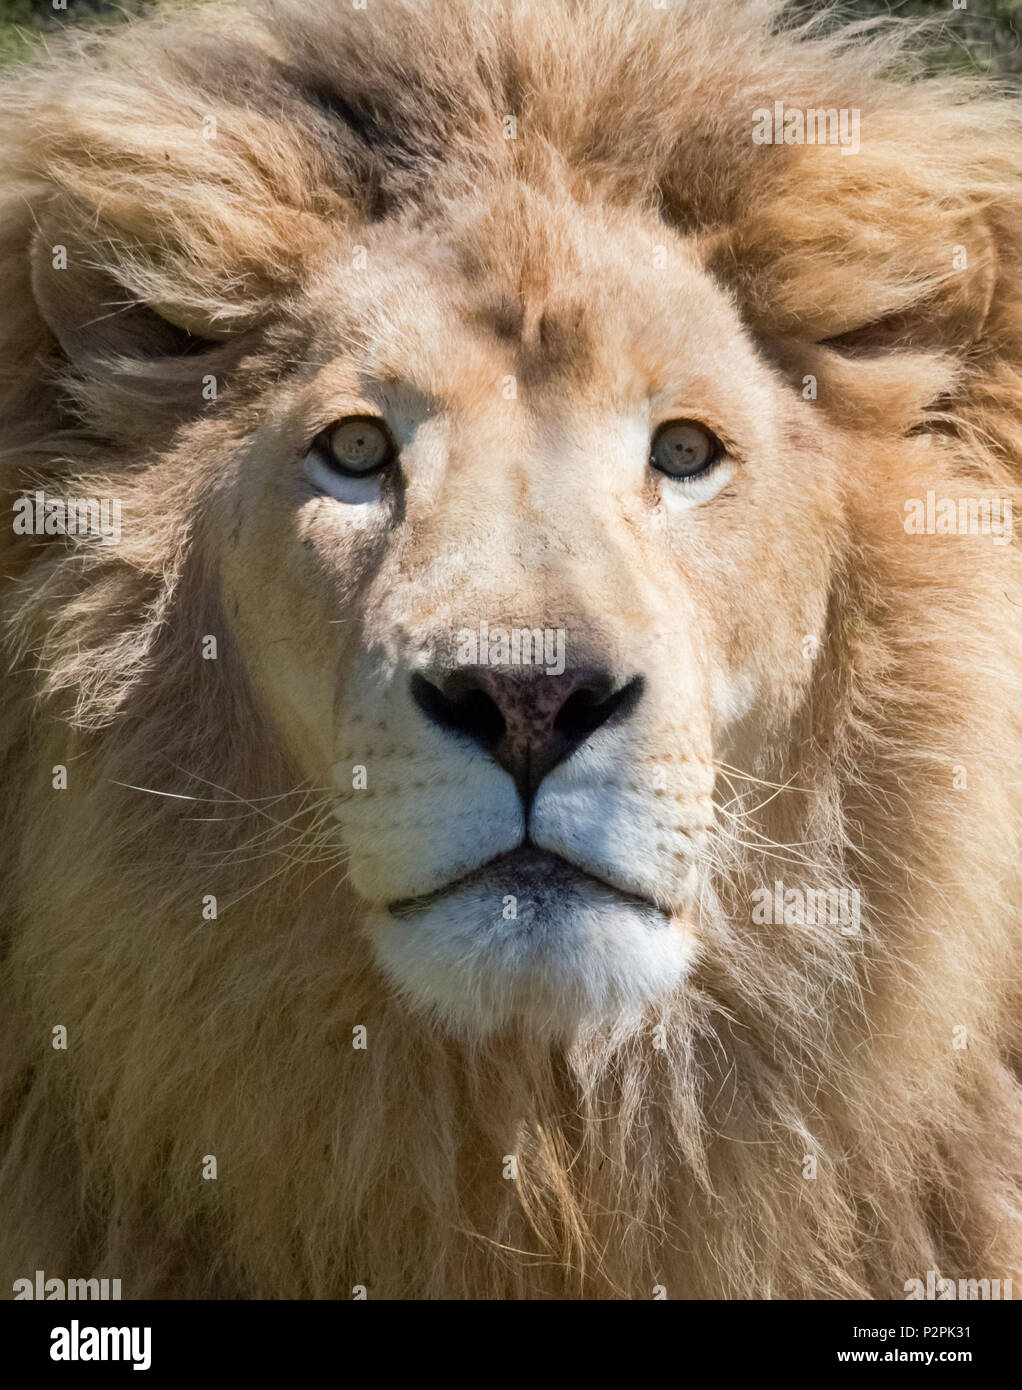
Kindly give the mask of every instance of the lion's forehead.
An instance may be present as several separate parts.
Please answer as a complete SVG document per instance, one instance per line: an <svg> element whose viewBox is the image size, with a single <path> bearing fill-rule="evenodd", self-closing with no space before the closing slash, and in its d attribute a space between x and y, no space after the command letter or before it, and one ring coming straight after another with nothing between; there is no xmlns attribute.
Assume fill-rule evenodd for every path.
<svg viewBox="0 0 1022 1390"><path fill-rule="evenodd" d="M547 388L588 404L630 401L689 380L726 382L736 368L755 376L755 350L731 301L700 262L695 243L637 208L608 208L595 198L577 200L561 190L532 190L526 216L519 205L522 195L497 185L453 204L413 233L401 223L346 229L317 267L305 299L298 306L317 342L313 356L357 357L380 379L411 380L441 400L469 408L474 401L492 398L493 381L513 371L516 383L534 399Z"/></svg>

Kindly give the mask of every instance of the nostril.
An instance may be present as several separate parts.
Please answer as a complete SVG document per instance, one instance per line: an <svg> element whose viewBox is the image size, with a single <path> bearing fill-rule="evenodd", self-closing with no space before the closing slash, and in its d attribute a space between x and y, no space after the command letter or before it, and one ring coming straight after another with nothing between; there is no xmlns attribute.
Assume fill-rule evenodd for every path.
<svg viewBox="0 0 1022 1390"><path fill-rule="evenodd" d="M455 686L449 696L420 674L414 674L411 680L411 694L421 711L431 720L440 726L472 738L488 749L495 747L504 736L506 729L505 719L491 697L477 686L458 692Z"/></svg>
<svg viewBox="0 0 1022 1390"><path fill-rule="evenodd" d="M567 740L573 744L582 741L605 722L604 705L609 701L595 690L581 689L572 694L565 702L554 719L554 729Z"/></svg>
<svg viewBox="0 0 1022 1390"><path fill-rule="evenodd" d="M628 714L641 697L643 682L641 677L636 677L626 685L608 694L611 687L610 681L605 679L578 689L565 701L554 720L554 728L570 745L577 746L614 717Z"/></svg>

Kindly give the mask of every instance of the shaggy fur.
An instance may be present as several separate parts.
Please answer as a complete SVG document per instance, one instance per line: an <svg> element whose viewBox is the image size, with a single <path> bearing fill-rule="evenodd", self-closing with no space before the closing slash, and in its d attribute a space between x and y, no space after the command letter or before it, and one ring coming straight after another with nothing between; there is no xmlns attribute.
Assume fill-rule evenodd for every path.
<svg viewBox="0 0 1022 1390"><path fill-rule="evenodd" d="M7 491L124 498L122 544L0 533L4 614L12 668L3 708L2 1275L120 1276L126 1296L386 1297L652 1297L902 1297L906 1279L1022 1276L1022 1109L1019 1090L1019 784L1022 584L1016 548L967 537L909 545L900 522L905 498L1017 488L1022 457L1022 133L1014 105L965 83L919 79L903 43L885 26L829 36L786 28L775 3L514 3L279 0L240 10L228 3L62 46L5 84L0 221L2 463ZM695 974L647 1028L550 1045L511 1027L475 1044L451 1036L396 1001L355 929L339 953L337 877L322 810L237 658L217 576L219 539L232 527L223 468L303 362L300 306L330 249L391 218L442 238L451 205L513 197L640 210L689 243L733 300L795 406L807 372L821 384L810 425L845 462L840 521L821 595L830 616L812 679L736 776L723 767ZM750 926L748 894L783 868L786 885L840 882L862 892L862 935ZM862 110L860 154L752 143L752 110L775 102ZM770 629L769 588L799 581L799 558L763 518L763 625ZM70 269L57 290L46 269L54 244L68 246ZM526 241L542 227L507 202L506 220ZM213 405L196 388L207 372L227 385ZM208 633L223 637L218 661L195 656ZM205 893L222 904L215 925L199 918ZM50 789L55 764L69 769L68 791ZM200 1178L205 1154L217 1155L218 1180ZM49 1045L56 1024L70 1033L66 1052Z"/></svg>

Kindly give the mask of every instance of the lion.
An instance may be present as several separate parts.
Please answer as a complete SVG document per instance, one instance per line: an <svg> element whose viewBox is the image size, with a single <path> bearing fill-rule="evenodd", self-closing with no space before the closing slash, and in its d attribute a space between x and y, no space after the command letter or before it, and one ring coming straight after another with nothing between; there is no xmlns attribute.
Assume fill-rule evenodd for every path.
<svg viewBox="0 0 1022 1390"><path fill-rule="evenodd" d="M805 22L770 0L657 6L625 0L215 2L66 40L2 81L2 457L13 524L3 530L3 631L11 669L4 709L1 1245L6 1278L116 1278L125 1298L898 1299L927 1278L1010 1280L1022 1274L1022 1111L1019 1084L1021 570L1010 521L1022 459L1022 134L1017 106L973 78L927 76L915 28Z"/></svg>

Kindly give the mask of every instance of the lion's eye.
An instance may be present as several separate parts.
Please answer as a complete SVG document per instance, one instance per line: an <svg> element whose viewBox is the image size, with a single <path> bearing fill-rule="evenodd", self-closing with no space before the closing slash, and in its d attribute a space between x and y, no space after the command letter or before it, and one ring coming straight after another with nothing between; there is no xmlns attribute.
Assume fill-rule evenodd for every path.
<svg viewBox="0 0 1022 1390"><path fill-rule="evenodd" d="M319 437L318 443L326 461L341 474L350 477L362 477L381 470L393 460L396 450L388 430L381 421L362 417L350 417L332 426Z"/></svg>
<svg viewBox="0 0 1022 1390"><path fill-rule="evenodd" d="M695 421L682 420L667 422L657 430L652 443L650 461L653 467L673 478L688 479L708 472L721 458L725 451L723 444L709 429Z"/></svg>

